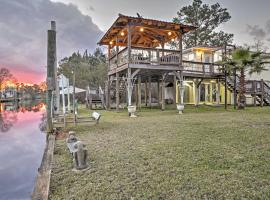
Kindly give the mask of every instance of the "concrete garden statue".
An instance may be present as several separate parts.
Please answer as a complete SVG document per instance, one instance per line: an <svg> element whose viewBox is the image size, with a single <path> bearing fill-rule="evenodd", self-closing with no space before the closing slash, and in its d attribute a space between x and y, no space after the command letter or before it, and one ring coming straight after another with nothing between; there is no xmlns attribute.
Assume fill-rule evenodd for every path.
<svg viewBox="0 0 270 200"><path fill-rule="evenodd" d="M81 170L87 168L88 166L86 161L87 157L87 150L85 144L84 145L81 141L77 141L74 145L74 165L77 170Z"/></svg>
<svg viewBox="0 0 270 200"><path fill-rule="evenodd" d="M73 157L74 168L78 170L81 170L87 168L88 166L86 161L87 157L87 152L86 145L81 142L77 137L76 139L75 132L70 130L69 135L66 141L67 142L67 146L69 150Z"/></svg>

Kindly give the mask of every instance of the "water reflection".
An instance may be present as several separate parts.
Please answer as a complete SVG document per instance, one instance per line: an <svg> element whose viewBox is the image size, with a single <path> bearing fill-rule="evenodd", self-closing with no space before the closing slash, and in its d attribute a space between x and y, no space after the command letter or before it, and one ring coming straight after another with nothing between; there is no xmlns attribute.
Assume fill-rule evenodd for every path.
<svg viewBox="0 0 270 200"><path fill-rule="evenodd" d="M45 104L42 102L25 101L23 102L9 102L0 104L0 131L2 132L6 132L18 121L17 117L17 113L36 112L44 112L46 108L45 109ZM42 121L46 119L43 116Z"/></svg>
<svg viewBox="0 0 270 200"><path fill-rule="evenodd" d="M43 102L23 102L19 103L6 103L0 105L0 126L1 124L0 133L0 199L30 199L30 196L33 189L35 179L39 165L40 165L46 140L46 135L40 131L40 125L44 118L45 106Z"/></svg>

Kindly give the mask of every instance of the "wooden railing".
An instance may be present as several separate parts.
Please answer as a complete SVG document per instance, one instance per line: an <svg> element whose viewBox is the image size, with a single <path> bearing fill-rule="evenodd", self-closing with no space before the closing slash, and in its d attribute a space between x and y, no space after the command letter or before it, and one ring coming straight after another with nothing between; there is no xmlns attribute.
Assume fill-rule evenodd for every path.
<svg viewBox="0 0 270 200"><path fill-rule="evenodd" d="M245 93L250 94L262 93L270 99L270 86L266 84L263 80L248 80L246 81L245 82ZM240 81L240 80L239 76L236 76L236 90L239 91ZM228 77L227 80L229 84L233 87L234 87L234 78L232 77Z"/></svg>
<svg viewBox="0 0 270 200"><path fill-rule="evenodd" d="M179 66L179 53L181 53L177 50L157 49L150 48L132 47L131 52L130 64L139 64L156 65L158 65ZM222 72L222 65L218 65L218 64L198 62L190 61L183 60L183 63L184 71L197 73L204 74L221 74ZM118 55L119 56L115 55L110 58L110 69L115 69L113 68L119 67L123 65L128 63L128 52L127 48L125 48L119 52Z"/></svg>
<svg viewBox="0 0 270 200"><path fill-rule="evenodd" d="M187 61L183 60L183 63L184 71L196 73L209 74L222 74L222 70L223 66L221 65L216 64L212 63L197 62L191 61Z"/></svg>

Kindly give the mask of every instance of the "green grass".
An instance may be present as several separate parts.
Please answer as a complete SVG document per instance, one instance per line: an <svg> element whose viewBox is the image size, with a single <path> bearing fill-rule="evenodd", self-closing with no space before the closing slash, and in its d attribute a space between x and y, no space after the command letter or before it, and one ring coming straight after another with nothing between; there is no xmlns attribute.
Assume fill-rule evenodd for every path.
<svg viewBox="0 0 270 200"><path fill-rule="evenodd" d="M88 171L76 173L72 171L72 160L63 140L58 140L56 144L50 191L50 199L191 199L270 199L270 108L248 108L242 111L235 111L231 109L225 112L223 108L203 107L195 108L191 106L185 110L185 114L181 116L172 109L163 112L157 109L144 109L138 113L139 117L131 119L127 117L127 112L123 111L119 113L102 111L102 116L100 124L90 127L77 127L78 137L86 143L89 154L88 161L91 167ZM89 111L81 109L80 114L88 114Z"/></svg>

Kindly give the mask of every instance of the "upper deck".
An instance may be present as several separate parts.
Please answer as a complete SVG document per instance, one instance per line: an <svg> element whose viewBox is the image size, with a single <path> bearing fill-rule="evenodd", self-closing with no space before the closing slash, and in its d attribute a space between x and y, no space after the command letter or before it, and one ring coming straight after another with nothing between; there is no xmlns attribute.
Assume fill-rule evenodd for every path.
<svg viewBox="0 0 270 200"><path fill-rule="evenodd" d="M183 70L184 76L199 77L217 77L223 75L222 69L222 65L216 64L209 62L200 62L194 61L182 60L182 67L178 64L180 63L179 54L182 53L178 50L174 50L155 48L131 47L130 60L128 58L128 49L127 47L116 53L109 58L109 70L108 74L112 75L118 72L120 72L128 68L128 67L136 69L156 70L165 71L176 71Z"/></svg>

